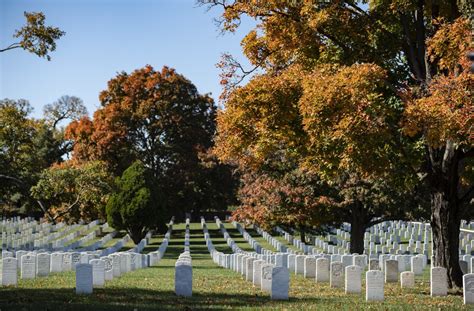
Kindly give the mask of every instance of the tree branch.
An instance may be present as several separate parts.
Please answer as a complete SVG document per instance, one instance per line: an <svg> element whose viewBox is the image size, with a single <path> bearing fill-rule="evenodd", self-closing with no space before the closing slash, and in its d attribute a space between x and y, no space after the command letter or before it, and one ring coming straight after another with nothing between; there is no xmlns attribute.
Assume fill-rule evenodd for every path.
<svg viewBox="0 0 474 311"><path fill-rule="evenodd" d="M79 195L78 195L75 202L73 203L62 212L58 214L54 217L54 221L55 220L60 217L66 214L74 207L79 203L80 197Z"/></svg>
<svg viewBox="0 0 474 311"><path fill-rule="evenodd" d="M7 47L3 49L0 49L0 52L4 52L10 50L18 48L19 48L23 47L19 44L21 43L14 43L12 44Z"/></svg>

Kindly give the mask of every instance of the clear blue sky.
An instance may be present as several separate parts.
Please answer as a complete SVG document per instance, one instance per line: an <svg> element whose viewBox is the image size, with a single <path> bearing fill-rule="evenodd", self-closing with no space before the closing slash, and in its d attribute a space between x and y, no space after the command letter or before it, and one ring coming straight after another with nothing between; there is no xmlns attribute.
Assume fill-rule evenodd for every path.
<svg viewBox="0 0 474 311"><path fill-rule="evenodd" d="M63 95L74 95L83 99L91 115L99 106L98 93L106 87L107 82L120 71L130 72L149 64L159 70L164 64L172 67L192 81L197 87L200 93L210 93L217 100L221 90L219 83L219 69L214 66L219 61L221 53L230 52L247 65L241 51L240 40L253 26L253 21L244 19L241 29L235 34L221 34L213 19L222 12L216 8L208 12L205 7L198 7L194 0L0 0L0 47L5 47L14 42L13 33L25 23L23 11L41 11L46 14L46 25L54 25L65 31L66 35L57 42L57 50L51 54L53 60L49 61L20 49L0 53L0 98L28 99L36 111L32 114L37 117L41 116L43 106L54 101Z"/></svg>

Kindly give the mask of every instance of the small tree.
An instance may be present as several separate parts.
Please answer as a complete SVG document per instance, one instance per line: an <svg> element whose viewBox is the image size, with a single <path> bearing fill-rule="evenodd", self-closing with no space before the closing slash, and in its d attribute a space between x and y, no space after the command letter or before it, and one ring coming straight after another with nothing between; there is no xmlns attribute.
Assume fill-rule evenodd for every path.
<svg viewBox="0 0 474 311"><path fill-rule="evenodd" d="M108 224L117 229L122 229L127 230L133 241L137 244L146 235L147 231L156 228L164 228L167 218L164 214L163 199L158 195L159 191L151 191L157 188L155 184L154 179L150 171L146 168L142 162L136 161L128 168L124 172L121 177L116 182L116 191L110 198L107 204L106 209Z"/></svg>

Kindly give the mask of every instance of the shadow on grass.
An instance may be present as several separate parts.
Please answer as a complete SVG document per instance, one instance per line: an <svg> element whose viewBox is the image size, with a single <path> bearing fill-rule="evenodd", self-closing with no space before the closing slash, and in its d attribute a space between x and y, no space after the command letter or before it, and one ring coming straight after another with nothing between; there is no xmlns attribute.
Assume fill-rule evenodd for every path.
<svg viewBox="0 0 474 311"><path fill-rule="evenodd" d="M108 310L182 310L215 309L247 307L258 308L269 305L276 304L284 308L286 304L298 302L315 303L321 298L292 298L288 301L273 301L267 296L262 295L210 293L212 294L193 293L192 297L185 298L177 296L171 291L143 289L139 288L125 289L116 288L94 289L94 293L90 295L76 295L71 288L47 289L2 288L0 292L0 310Z"/></svg>

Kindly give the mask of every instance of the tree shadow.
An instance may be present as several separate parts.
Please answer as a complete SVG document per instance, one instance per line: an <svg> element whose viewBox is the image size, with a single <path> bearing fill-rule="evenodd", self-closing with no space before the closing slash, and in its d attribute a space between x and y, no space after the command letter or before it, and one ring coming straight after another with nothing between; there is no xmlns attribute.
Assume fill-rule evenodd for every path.
<svg viewBox="0 0 474 311"><path fill-rule="evenodd" d="M254 295L237 293L204 293L194 292L192 297L179 297L169 290L155 290L139 288L113 288L95 289L92 295L75 295L74 289L68 288L42 289L18 288L2 288L0 298L0 310L123 310L177 310L195 310L212 308L216 309L249 307L254 308L261 308L265 306L284 308L289 304L297 302L315 303L322 298L292 298L287 301L272 301L268 295L263 293Z"/></svg>

